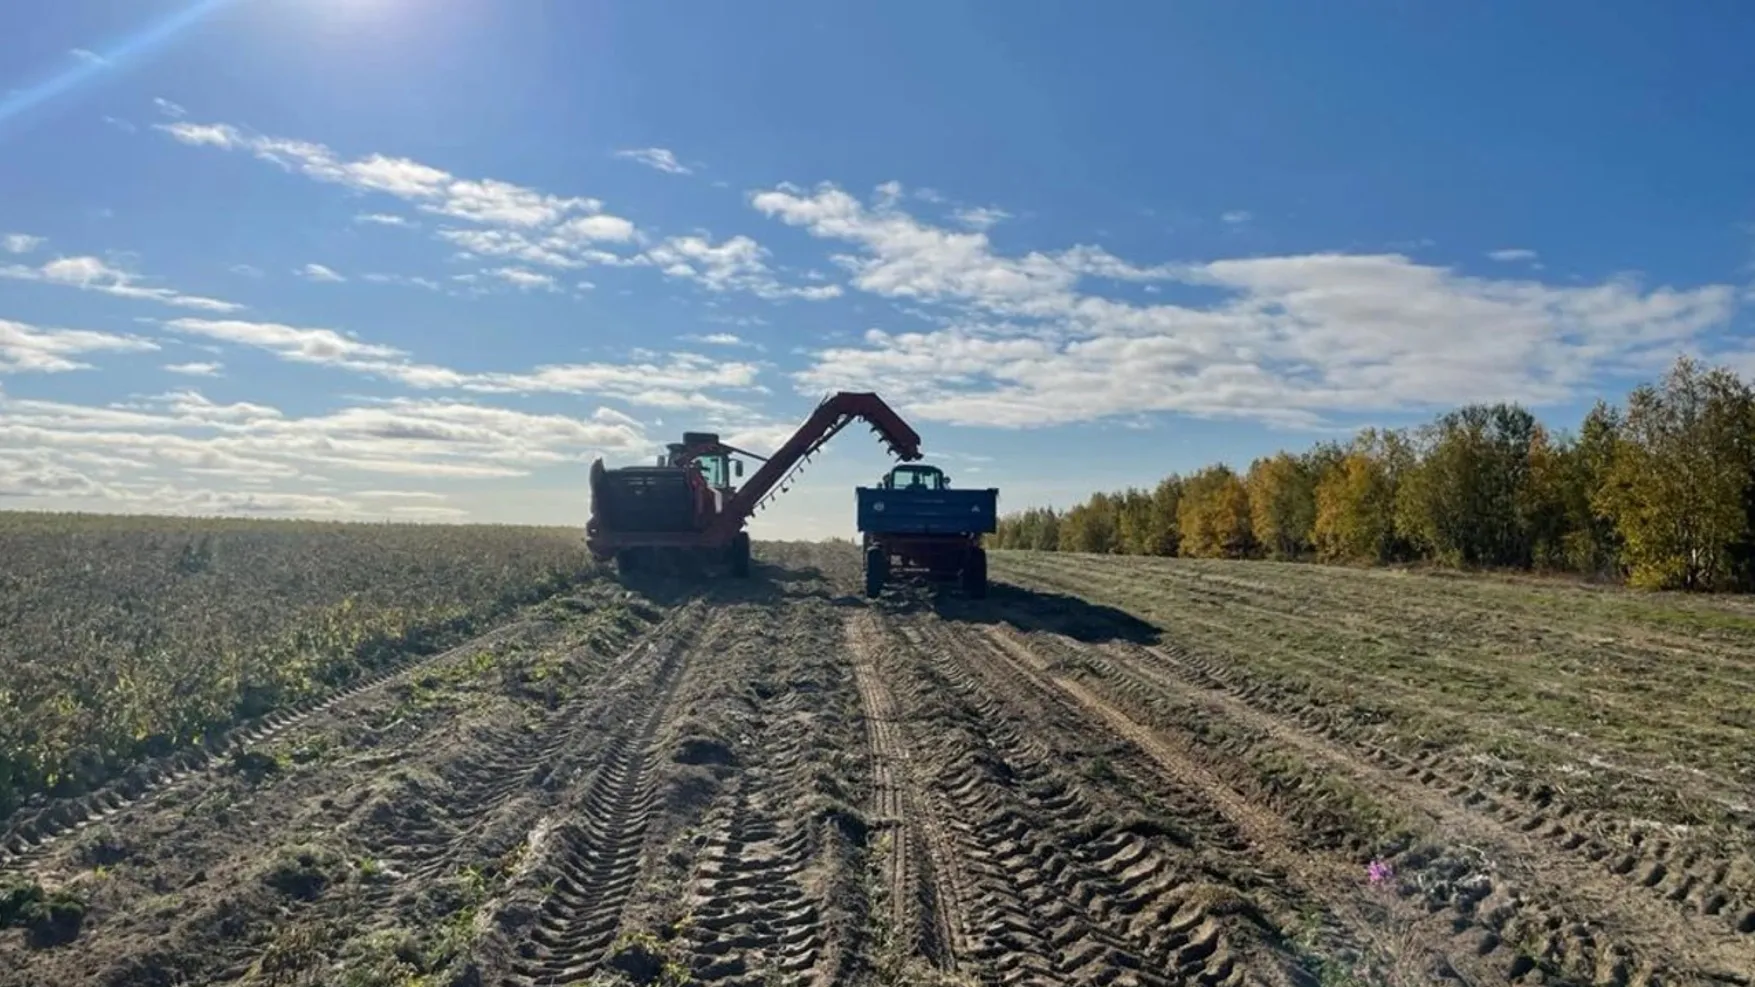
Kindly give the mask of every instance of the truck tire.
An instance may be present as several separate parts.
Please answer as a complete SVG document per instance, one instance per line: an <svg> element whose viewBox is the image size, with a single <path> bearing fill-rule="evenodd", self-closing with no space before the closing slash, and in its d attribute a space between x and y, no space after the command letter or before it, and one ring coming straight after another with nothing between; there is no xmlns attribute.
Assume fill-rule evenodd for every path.
<svg viewBox="0 0 1755 987"><path fill-rule="evenodd" d="M751 558L751 542L750 535L746 532L739 532L733 539L730 546L730 566L732 577L741 579L748 578L750 574Z"/></svg>
<svg viewBox="0 0 1755 987"><path fill-rule="evenodd" d="M984 549L977 547L968 552L961 575L963 589L967 597L974 599L984 599L987 595L988 586L986 556Z"/></svg>
<svg viewBox="0 0 1755 987"><path fill-rule="evenodd" d="M621 549L616 552L614 557L619 574L626 576L639 571L641 562L636 549Z"/></svg>
<svg viewBox="0 0 1755 987"><path fill-rule="evenodd" d="M865 596L875 598L880 594L887 579L889 564L888 555L884 550L873 548L865 553L864 575L865 579Z"/></svg>

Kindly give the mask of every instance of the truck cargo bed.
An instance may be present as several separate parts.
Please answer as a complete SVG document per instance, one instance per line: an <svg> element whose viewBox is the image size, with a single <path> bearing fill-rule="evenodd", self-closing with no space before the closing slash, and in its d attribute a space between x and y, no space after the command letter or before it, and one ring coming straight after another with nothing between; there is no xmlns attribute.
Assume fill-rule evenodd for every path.
<svg viewBox="0 0 1755 987"><path fill-rule="evenodd" d="M880 534L981 534L994 532L997 527L997 489L897 489L856 487L858 531Z"/></svg>

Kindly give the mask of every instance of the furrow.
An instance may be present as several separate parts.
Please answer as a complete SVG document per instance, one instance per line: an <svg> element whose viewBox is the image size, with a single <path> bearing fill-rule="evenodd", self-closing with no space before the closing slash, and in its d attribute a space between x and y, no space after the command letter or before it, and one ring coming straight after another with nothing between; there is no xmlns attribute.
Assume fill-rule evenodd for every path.
<svg viewBox="0 0 1755 987"><path fill-rule="evenodd" d="M1554 975L1586 975L1590 971L1623 971L1619 983L1647 982L1671 964L1659 957L1640 958L1604 928L1593 929L1586 919L1597 911L1581 912L1573 897L1589 886L1588 875L1567 871L1562 862L1545 861L1546 876L1538 877L1535 869L1514 864L1485 882L1470 876L1476 869L1440 850L1399 861L1422 871L1418 885L1401 885L1400 892L1422 901L1429 918L1413 913L1404 920L1417 925L1445 915L1449 928L1439 933L1445 945L1426 944L1419 955L1444 968L1512 976L1518 969L1543 969ZM1258 831L1265 855L1285 855L1289 844L1259 826L1274 821L1203 763L1200 751L1144 723L1102 696L1103 689L1054 672L1052 658L1037 654L1011 630L991 629L987 635L1015 671L1057 689L1175 773L1207 789L1226 813ZM1743 968L1723 941L1692 935L1650 909L1622 901L1620 909L1638 915L1624 930L1642 936L1657 928L1692 944L1694 954L1683 960L1688 966L1729 971ZM1300 860L1286 856L1287 867L1298 869L1314 891L1329 887L1330 900L1350 912L1344 900L1335 896L1345 871L1339 860L1313 849ZM1348 922L1363 932L1372 920L1356 911ZM1460 837L1480 829L1454 818L1449 822L1463 827ZM1554 894L1541 891L1543 883L1564 881ZM1405 943L1383 943L1392 953L1405 950ZM1068 650L1079 651L1075 642L1059 639Z"/></svg>
<svg viewBox="0 0 1755 987"><path fill-rule="evenodd" d="M433 788L421 772L402 777L400 787L366 804L364 821L337 827L358 839L361 856L374 860L378 875L345 899L319 904L322 921L369 921L383 914L394 914L411 898L414 902L457 872L520 791L532 791L551 801L561 796L556 775L591 752L590 737L603 731L596 715L620 694L645 688L657 664L653 654L698 631L703 612L698 606L675 610L614 658L582 650L569 655L577 675L589 667L606 667L610 674L597 688L582 690L528 728L511 725L490 726L468 738L463 753L432 767ZM254 982L269 974L264 965L272 961L278 938L267 951L246 949L211 983ZM528 803L519 810L533 817L540 807Z"/></svg>
<svg viewBox="0 0 1755 987"><path fill-rule="evenodd" d="M1226 922L1213 921L1196 892L1197 880L1187 863L1176 864L1094 805L1082 786L1056 767L1057 756L1041 742L1038 730L1027 741L1006 715L992 709L983 718L1002 777L965 781L962 791L1009 792L1015 797L988 840L1006 852L1025 883L1040 890L1037 915L1053 923L1056 973L1076 982L1104 982L1122 974L1128 983L1244 983L1251 974L1240 962ZM1005 708L1017 711L1052 709L1055 697L1016 691L1029 683L996 663L994 651L940 632L941 642L929 652L958 691L1007 697ZM1257 917L1233 888L1224 898L1251 925ZM1154 918L1139 922L1142 913Z"/></svg>
<svg viewBox="0 0 1755 987"><path fill-rule="evenodd" d="M1284 735L1288 719L1304 732L1306 748L1320 747L1332 759L1343 759L1363 771L1362 760L1404 787L1411 781L1438 798L1462 805L1507 830L1546 843L1547 848L1599 864L1603 873L1620 878L1627 891L1663 900L1685 915L1715 918L1731 931L1755 936L1755 857L1745 851L1726 854L1718 847L1703 847L1666 836L1666 827L1641 828L1631 821L1595 810L1575 810L1548 785L1504 788L1493 783L1489 768L1461 763L1447 751L1431 751L1411 757L1363 739L1315 705L1244 680L1219 664L1172 645L1155 647L1129 665L1163 685L1166 678L1185 677L1181 687L1205 689L1207 700L1241 717L1272 721ZM1338 752L1332 744L1357 752L1357 758Z"/></svg>
<svg viewBox="0 0 1755 987"><path fill-rule="evenodd" d="M872 766L876 825L890 837L883 865L890 930L897 939L893 947L904 955L919 955L945 971L956 971L960 958L972 953L965 921L967 894L965 877L941 819L932 812L932 802L922 793L910 750L899 729L896 704L877 665L882 636L870 614L864 612L846 624L846 653L851 655L867 731L867 752Z"/></svg>
<svg viewBox="0 0 1755 987"><path fill-rule="evenodd" d="M596 969L619 928L622 908L637 878L647 824L656 801L650 748L667 714L691 649L669 640L644 699L627 710L630 714L644 706L645 713L612 741L598 770L553 834L555 844L553 890L544 898L535 925L514 966L515 978L531 985L565 984L585 977Z"/></svg>
<svg viewBox="0 0 1755 987"><path fill-rule="evenodd" d="M927 690L963 711L950 729L938 728L924 745L937 750L931 793L942 800L978 898L973 904L976 945L970 966L987 982L1008 982L1021 977L1053 983L1242 983L1245 975L1221 923L1197 939L1188 934L1200 921L1166 931L1164 920L1204 913L1202 901L1213 889L1200 887L1194 868L1175 863L1116 816L1098 810L1079 783L1066 776L1033 721L1026 733L1017 717L1041 708L1040 702L995 688L981 656L930 623L896 628L910 643Z"/></svg>

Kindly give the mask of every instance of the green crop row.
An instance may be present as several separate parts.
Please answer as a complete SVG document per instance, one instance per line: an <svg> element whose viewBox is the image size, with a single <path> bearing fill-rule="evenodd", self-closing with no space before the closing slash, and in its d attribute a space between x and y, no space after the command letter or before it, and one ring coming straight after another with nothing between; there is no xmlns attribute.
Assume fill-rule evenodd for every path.
<svg viewBox="0 0 1755 987"><path fill-rule="evenodd" d="M69 795L84 792L140 758L190 744L247 718L337 688L401 657L438 648L529 601L551 594L597 572L572 529L505 526L408 525L0 513L0 820L33 794Z"/></svg>

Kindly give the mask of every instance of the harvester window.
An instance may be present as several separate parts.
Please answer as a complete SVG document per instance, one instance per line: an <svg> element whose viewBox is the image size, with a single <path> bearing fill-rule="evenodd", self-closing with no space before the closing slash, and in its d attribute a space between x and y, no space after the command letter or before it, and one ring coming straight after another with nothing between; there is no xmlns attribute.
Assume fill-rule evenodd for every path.
<svg viewBox="0 0 1755 987"><path fill-rule="evenodd" d="M705 456L697 460L702 470L704 478L710 487L719 488L730 486L730 481L728 463L726 457L720 456Z"/></svg>

